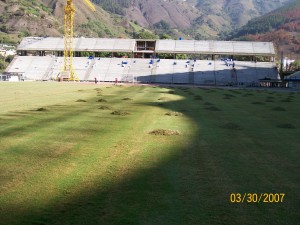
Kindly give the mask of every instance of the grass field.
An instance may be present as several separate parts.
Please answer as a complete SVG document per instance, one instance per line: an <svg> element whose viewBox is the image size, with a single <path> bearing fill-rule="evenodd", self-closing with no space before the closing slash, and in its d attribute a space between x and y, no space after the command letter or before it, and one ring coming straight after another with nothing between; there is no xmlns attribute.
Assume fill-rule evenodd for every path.
<svg viewBox="0 0 300 225"><path fill-rule="evenodd" d="M152 87L140 86L124 87L62 83L0 83L1 98L0 106L0 224L10 225L45 224L158 225L299 225L300 149L300 93L296 93L250 90L231 90L171 87ZM281 193L285 193L283 202L275 203L230 203L230 193ZM177 131L177 135L158 135L164 133L158 130L155 135L148 133L158 129Z"/></svg>

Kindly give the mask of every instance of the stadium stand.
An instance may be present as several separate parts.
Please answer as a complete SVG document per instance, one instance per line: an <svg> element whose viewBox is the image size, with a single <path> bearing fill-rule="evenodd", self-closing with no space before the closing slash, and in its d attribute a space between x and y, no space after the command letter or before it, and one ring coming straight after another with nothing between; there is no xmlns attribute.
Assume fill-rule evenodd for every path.
<svg viewBox="0 0 300 225"><path fill-rule="evenodd" d="M299 71L295 73L287 77L286 77L285 81L288 82L288 87L295 88L299 89L300 87L300 71Z"/></svg>
<svg viewBox="0 0 300 225"><path fill-rule="evenodd" d="M111 52L112 57L116 53L126 53L133 57L123 58L73 57L73 67L80 81L94 81L95 77L98 81L109 82L113 82L117 79L122 82L161 83L190 84L213 85L230 85L234 84L245 85L259 85L260 79L278 79L278 73L273 62L232 61L231 59L221 60L214 59L217 55L230 57L239 56L262 56L269 57L271 61L275 54L273 43L265 42L210 41L180 40L149 40L149 45L156 47L150 50L142 50L136 47L136 40L132 39L81 38L74 38L74 54L80 56L82 52ZM18 47L18 54L6 70L7 74L17 73L22 75L22 79L27 80L55 80L63 68L64 58L62 57L64 44L63 38L53 38L31 37L29 38L24 38ZM142 58L134 58L133 55L140 56L153 56L165 53L174 54L174 59ZM194 59L184 60L176 59L176 54L182 54L193 55ZM200 55L208 60L202 60L196 58ZM147 45L147 39L142 44Z"/></svg>
<svg viewBox="0 0 300 225"><path fill-rule="evenodd" d="M215 63L214 61L204 60L197 60L194 66L194 82L195 84L208 85L214 85L216 84L215 75Z"/></svg>
<svg viewBox="0 0 300 225"><path fill-rule="evenodd" d="M150 59L133 59L131 63L130 68L126 76L126 79L132 79L137 82L142 82L146 83L150 82L150 80L153 70L153 66L152 64L148 64L150 63ZM124 80L125 76L123 79Z"/></svg>

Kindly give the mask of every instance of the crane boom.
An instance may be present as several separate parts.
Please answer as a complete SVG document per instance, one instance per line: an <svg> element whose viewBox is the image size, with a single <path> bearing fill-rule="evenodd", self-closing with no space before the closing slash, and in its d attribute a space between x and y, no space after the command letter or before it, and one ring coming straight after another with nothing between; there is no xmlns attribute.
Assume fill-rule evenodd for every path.
<svg viewBox="0 0 300 225"><path fill-rule="evenodd" d="M64 60L63 71L60 73L59 78L61 80L67 80L74 81L78 80L78 77L77 77L73 68L73 48L74 26L74 21L75 11L76 11L72 0L66 0L66 3L64 11ZM83 1L92 11L96 11L96 9L94 5L89 1L91 0L83 0Z"/></svg>
<svg viewBox="0 0 300 225"><path fill-rule="evenodd" d="M86 5L94 12L96 11L96 9L94 5L92 4L90 0L83 0Z"/></svg>

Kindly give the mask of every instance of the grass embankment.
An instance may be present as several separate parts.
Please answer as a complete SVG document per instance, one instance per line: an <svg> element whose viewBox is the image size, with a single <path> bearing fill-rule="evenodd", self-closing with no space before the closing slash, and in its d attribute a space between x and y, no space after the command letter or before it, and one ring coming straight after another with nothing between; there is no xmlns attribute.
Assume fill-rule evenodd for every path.
<svg viewBox="0 0 300 225"><path fill-rule="evenodd" d="M270 224L296 224L299 219L297 208L299 204L299 138L300 121L298 116L300 109L300 95L296 93L285 93L233 90L143 87L108 87L89 85L46 83L1 83L0 87L2 95L0 113L0 154L1 176L0 215L2 224L173 224ZM230 203L230 193L286 193L283 203Z"/></svg>

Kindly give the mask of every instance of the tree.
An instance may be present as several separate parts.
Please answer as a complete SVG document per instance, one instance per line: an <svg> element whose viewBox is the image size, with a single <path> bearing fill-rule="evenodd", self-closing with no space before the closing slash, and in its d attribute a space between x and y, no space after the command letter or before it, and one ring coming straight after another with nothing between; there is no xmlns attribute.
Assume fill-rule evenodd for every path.
<svg viewBox="0 0 300 225"><path fill-rule="evenodd" d="M136 37L138 38L136 39L158 39L158 36L148 31L140 31L142 32L138 33Z"/></svg>
<svg viewBox="0 0 300 225"><path fill-rule="evenodd" d="M173 38L169 35L164 33L160 35L160 39L171 39Z"/></svg>

